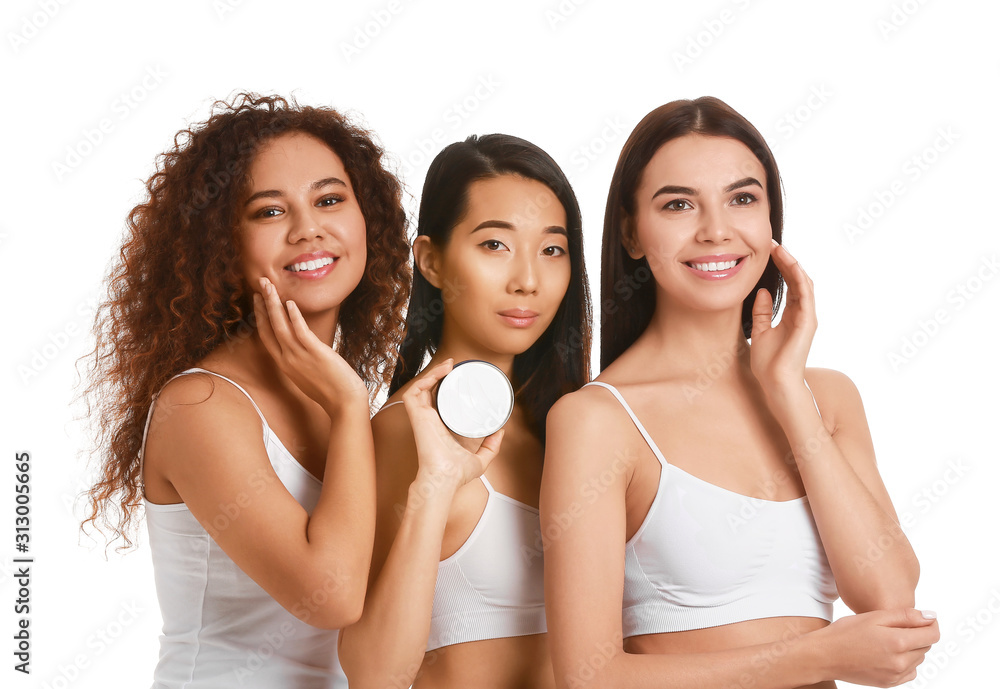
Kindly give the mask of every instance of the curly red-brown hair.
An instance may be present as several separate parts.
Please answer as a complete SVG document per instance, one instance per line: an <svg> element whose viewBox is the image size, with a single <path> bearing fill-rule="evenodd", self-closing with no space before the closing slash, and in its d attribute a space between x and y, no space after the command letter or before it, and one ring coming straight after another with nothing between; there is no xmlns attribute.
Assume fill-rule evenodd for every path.
<svg viewBox="0 0 1000 689"><path fill-rule="evenodd" d="M97 446L102 474L89 491L90 512L83 525L109 526L115 540L122 537L125 549L131 547L142 495L140 452L146 416L155 393L174 375L188 368L221 345L253 331L251 294L242 279L237 228L239 208L248 191L250 166L262 144L287 132L303 132L323 141L342 159L367 225L367 263L361 282L340 306L337 349L375 394L389 382L403 327L403 314L411 282L401 184L383 165L384 152L369 133L332 108L303 106L280 97L243 93L230 102L216 101L208 120L177 133L173 147L158 158L156 172L145 182L148 198L129 212L126 239L107 280L108 293L95 318L96 347L89 356L89 383L85 393L97 431Z"/></svg>

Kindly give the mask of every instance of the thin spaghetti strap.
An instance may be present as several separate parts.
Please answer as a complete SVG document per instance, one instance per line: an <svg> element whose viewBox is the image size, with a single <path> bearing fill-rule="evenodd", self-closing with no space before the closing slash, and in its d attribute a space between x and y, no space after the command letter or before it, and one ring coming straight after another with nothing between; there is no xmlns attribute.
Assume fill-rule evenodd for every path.
<svg viewBox="0 0 1000 689"><path fill-rule="evenodd" d="M816 409L822 420L822 414L820 410L814 394L811 389L807 382L803 380L804 383L811 395Z"/></svg>
<svg viewBox="0 0 1000 689"><path fill-rule="evenodd" d="M488 480L485 475L485 473L480 475L480 479L487 489L488 493L492 494L496 492L492 485Z"/></svg>
<svg viewBox="0 0 1000 689"><path fill-rule="evenodd" d="M227 381L235 387L246 396L258 414L263 425L265 437L268 431L268 425L261 411L247 391L241 386L230 379L215 372L200 368L195 367L183 371L168 379L167 383L179 377L193 373L204 373L212 375ZM140 480L141 482L144 453L148 432L153 413L154 408L160 393L158 390L154 395L149 408L142 438L139 456L140 470Z"/></svg>
<svg viewBox="0 0 1000 689"><path fill-rule="evenodd" d="M398 405L403 403L402 399L397 401L386 404L381 407L375 414L376 415L381 412L390 407Z"/></svg>
<svg viewBox="0 0 1000 689"><path fill-rule="evenodd" d="M634 424L661 464L666 467L667 463L658 447L628 404L617 389L611 385L600 381L591 381L582 387L593 385L603 387L610 391L616 398L628 414Z"/></svg>
<svg viewBox="0 0 1000 689"><path fill-rule="evenodd" d="M261 411L247 391L241 386L232 380L218 373L204 369L198 368L191 368L179 374L177 376L193 373L204 373L212 375L222 379L228 382L235 387L246 396L258 414L264 426L267 427L267 423L265 418Z"/></svg>

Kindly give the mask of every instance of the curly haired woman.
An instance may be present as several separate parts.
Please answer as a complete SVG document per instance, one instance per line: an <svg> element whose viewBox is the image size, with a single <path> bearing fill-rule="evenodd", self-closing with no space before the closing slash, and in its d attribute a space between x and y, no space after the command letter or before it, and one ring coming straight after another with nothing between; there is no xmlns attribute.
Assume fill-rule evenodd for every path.
<svg viewBox="0 0 1000 689"><path fill-rule="evenodd" d="M209 120L180 132L146 184L148 197L129 213L129 233L109 280L109 296L99 312L89 396L100 411L102 475L91 491L90 523L105 524L130 547L141 503L144 507L164 628L153 687L346 687L336 658L337 631L361 615L374 536L375 484L369 396L386 383L400 336L409 283L408 254L400 184L383 166L383 152L368 133L331 108L306 107L280 98L243 94L230 103L216 103Z"/></svg>

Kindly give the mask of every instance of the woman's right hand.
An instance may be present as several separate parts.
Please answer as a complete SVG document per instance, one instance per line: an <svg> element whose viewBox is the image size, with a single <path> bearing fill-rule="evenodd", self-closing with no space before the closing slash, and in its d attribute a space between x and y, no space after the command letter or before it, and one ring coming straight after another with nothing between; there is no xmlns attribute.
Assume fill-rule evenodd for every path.
<svg viewBox="0 0 1000 689"><path fill-rule="evenodd" d="M369 391L355 370L330 346L321 341L311 330L294 302L290 301L283 305L275 287L267 278L260 278L260 292L252 295L259 336L263 344L282 372L308 396L320 404L331 417L347 403L362 403L367 410Z"/></svg>
<svg viewBox="0 0 1000 689"><path fill-rule="evenodd" d="M933 643L939 641L940 635L937 619L924 617L921 611L913 609L876 610L839 619L827 627L812 633L818 640L822 637L821 651L832 678L869 686L891 687L913 680L917 675L916 669Z"/></svg>
<svg viewBox="0 0 1000 689"><path fill-rule="evenodd" d="M500 430L485 438L477 451L472 452L462 446L441 420L434 405L432 392L437 383L453 369L453 359L448 360L430 369L414 381L402 397L410 422L417 450L419 466L417 480L429 480L435 484L444 483L455 489L460 487L482 475L499 450L504 430Z"/></svg>

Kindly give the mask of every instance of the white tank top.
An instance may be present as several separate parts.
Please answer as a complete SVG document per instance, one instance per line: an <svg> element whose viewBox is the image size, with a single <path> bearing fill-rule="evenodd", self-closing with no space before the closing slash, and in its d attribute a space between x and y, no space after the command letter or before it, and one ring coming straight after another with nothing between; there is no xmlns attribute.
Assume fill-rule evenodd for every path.
<svg viewBox="0 0 1000 689"><path fill-rule="evenodd" d="M487 491L487 502L480 518L469 537L457 551L439 563L434 595L427 651L464 642L546 633L544 602L543 564L539 510L496 491L484 474L480 478ZM382 409L402 403L394 401Z"/></svg>
<svg viewBox="0 0 1000 689"><path fill-rule="evenodd" d="M144 499L156 589L163 621L159 660L154 672L153 689L222 689L231 688L346 689L347 682L337 659L337 631L319 629L302 622L274 600L227 556L183 503L157 505ZM208 373L227 381L246 395L261 418L264 444L274 471L297 502L311 514L318 500L322 484L293 458L270 428L256 404L241 386L218 374L195 368L179 374ZM154 396L143 435L143 451L155 400Z"/></svg>
<svg viewBox="0 0 1000 689"><path fill-rule="evenodd" d="M626 545L622 620L624 637L706 628L754 619L787 616L815 617L830 621L838 591L806 497L785 502L751 498L705 481L669 464L625 400L613 386L597 381L588 384L606 388L618 399L661 465L657 492L643 522Z"/></svg>

